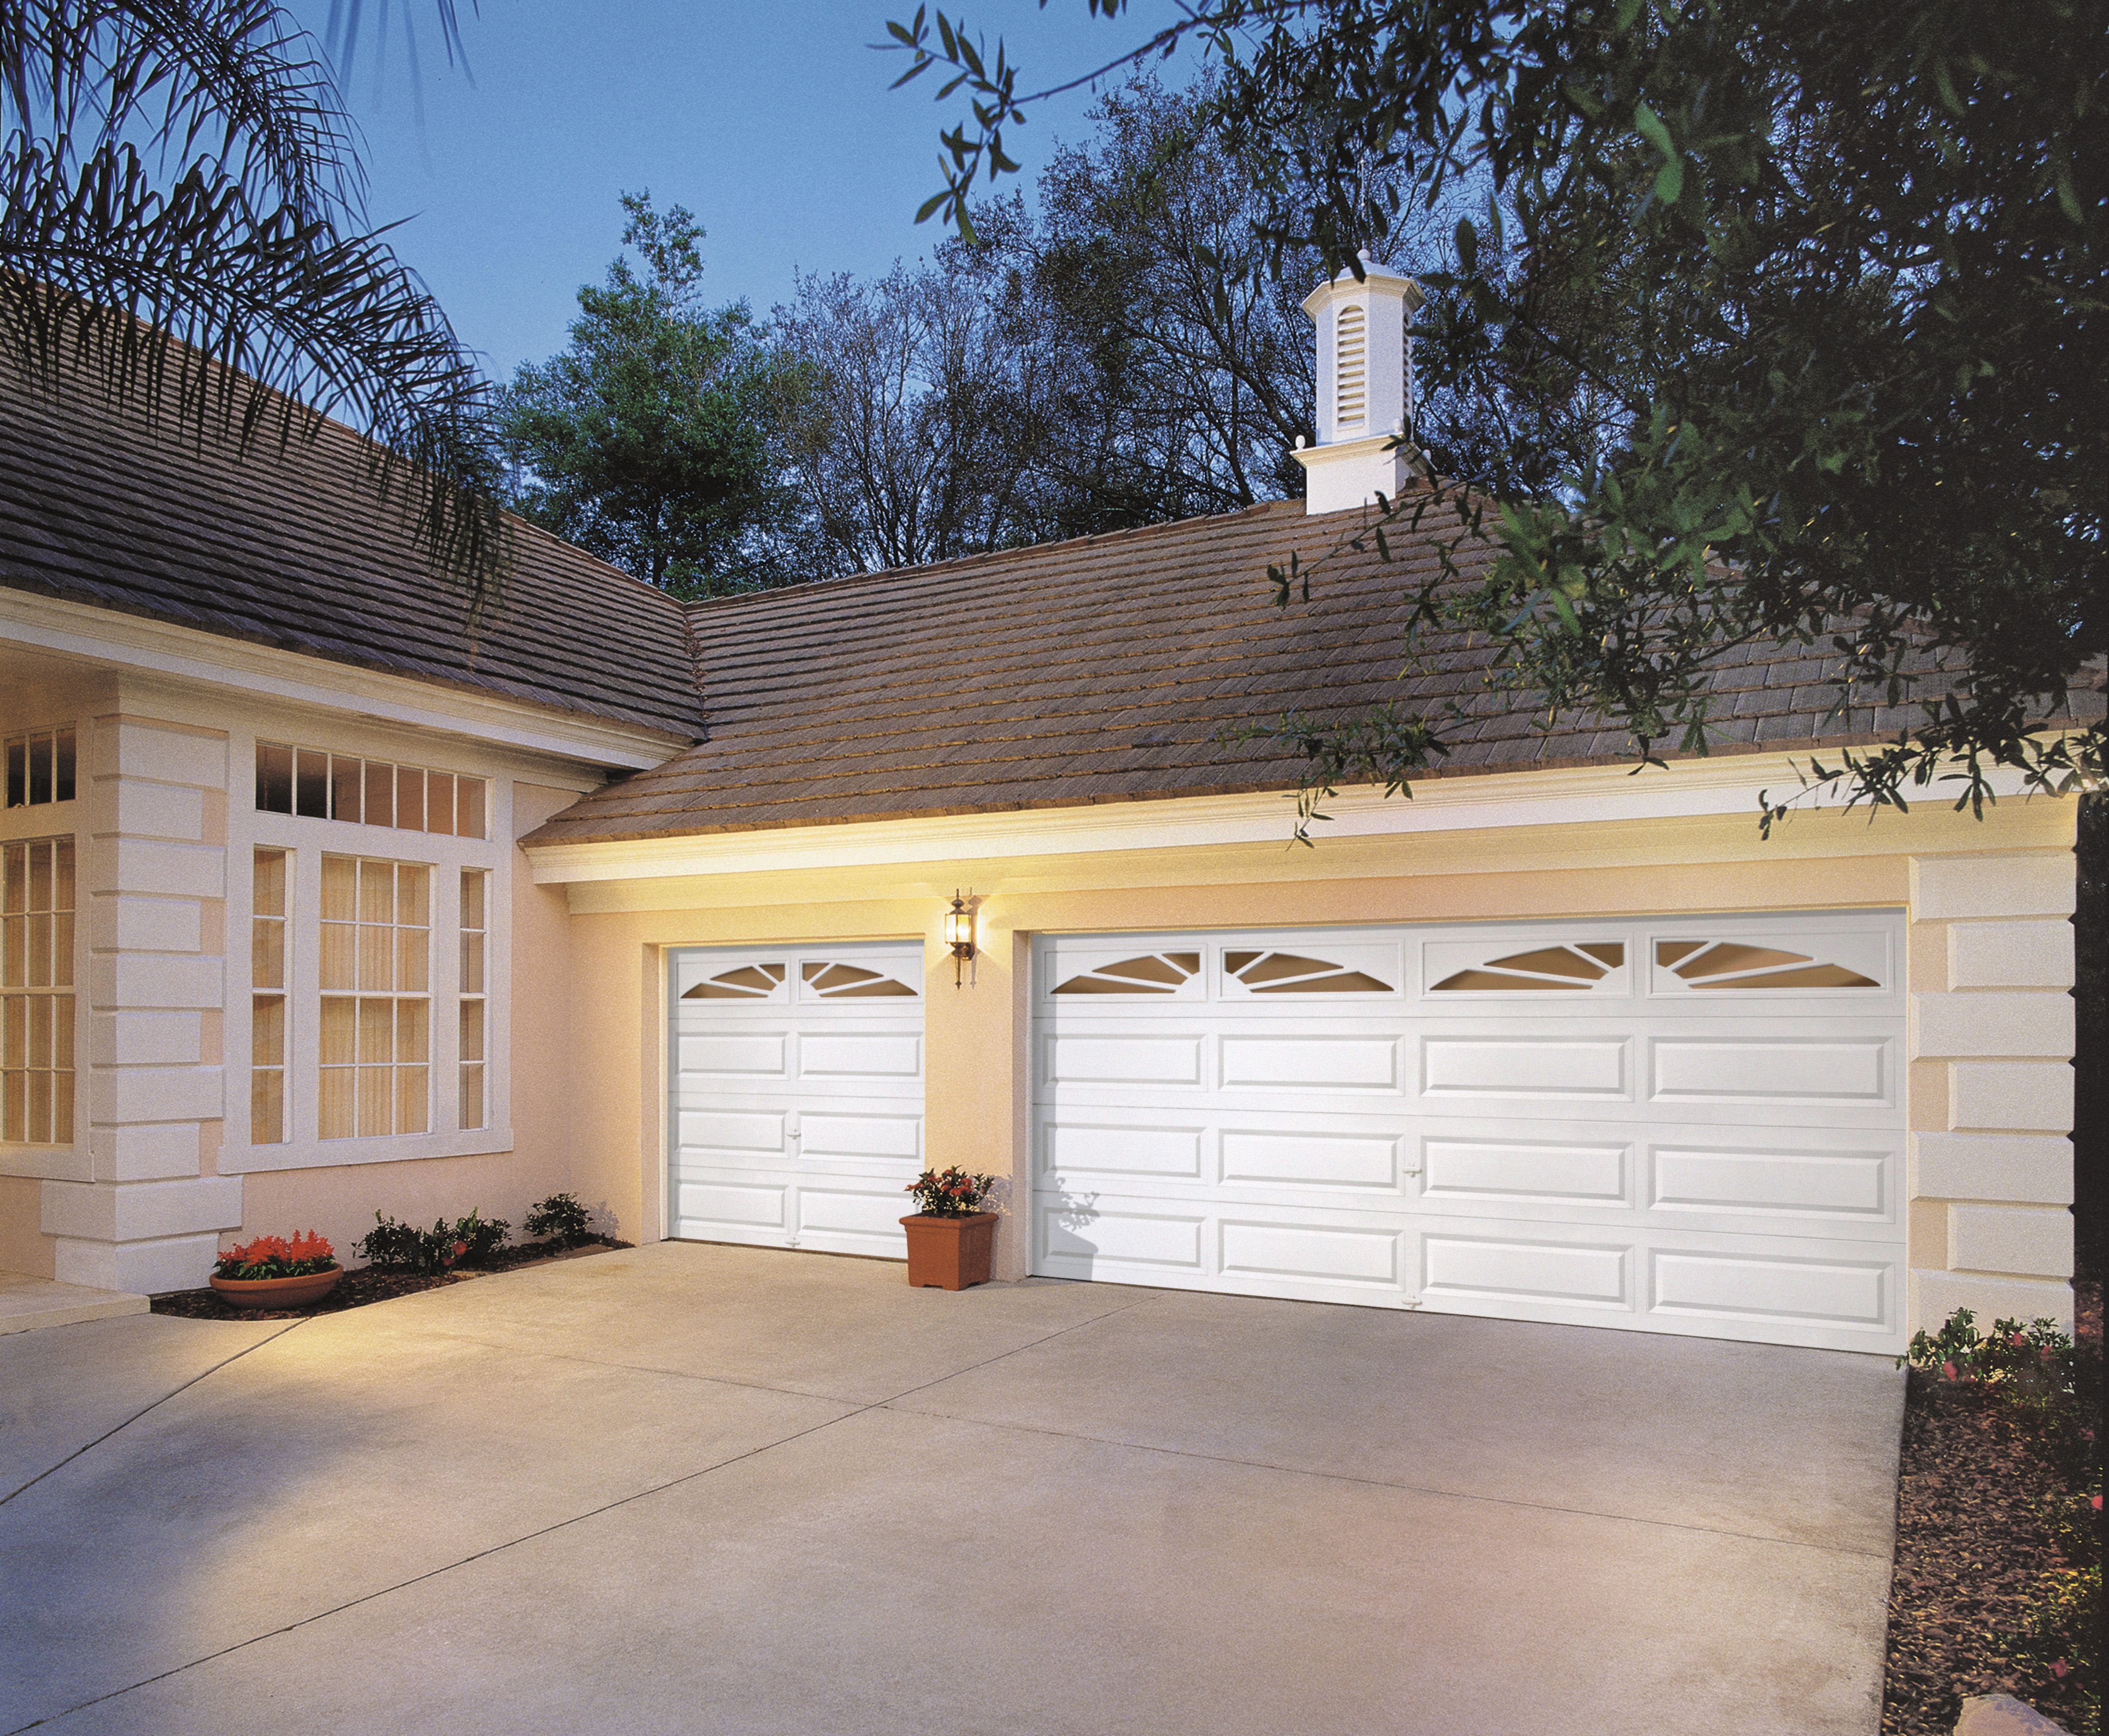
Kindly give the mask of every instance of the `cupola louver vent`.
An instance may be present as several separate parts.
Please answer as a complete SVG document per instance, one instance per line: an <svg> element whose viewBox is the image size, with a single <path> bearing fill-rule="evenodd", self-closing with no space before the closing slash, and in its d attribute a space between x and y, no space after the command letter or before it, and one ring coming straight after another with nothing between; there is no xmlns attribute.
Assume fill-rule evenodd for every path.
<svg viewBox="0 0 2109 1736"><path fill-rule="evenodd" d="M1336 423L1342 427L1362 424L1366 416L1367 346L1366 314L1361 305L1348 305L1339 310L1335 337Z"/></svg>

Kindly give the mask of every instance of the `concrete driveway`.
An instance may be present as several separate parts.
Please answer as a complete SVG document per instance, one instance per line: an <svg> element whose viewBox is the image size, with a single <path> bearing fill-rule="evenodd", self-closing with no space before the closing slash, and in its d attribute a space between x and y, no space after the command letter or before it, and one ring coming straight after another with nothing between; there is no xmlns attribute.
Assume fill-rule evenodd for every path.
<svg viewBox="0 0 2109 1736"><path fill-rule="evenodd" d="M0 1730L278 1736L395 1731L1066 1736L1403 1733L1873 1733L1877 1725L1902 1383L1887 1361L1844 1354L1054 1282L911 1292L895 1264L670 1243L509 1274L310 1322L238 1326L138 1315L0 1338Z"/></svg>

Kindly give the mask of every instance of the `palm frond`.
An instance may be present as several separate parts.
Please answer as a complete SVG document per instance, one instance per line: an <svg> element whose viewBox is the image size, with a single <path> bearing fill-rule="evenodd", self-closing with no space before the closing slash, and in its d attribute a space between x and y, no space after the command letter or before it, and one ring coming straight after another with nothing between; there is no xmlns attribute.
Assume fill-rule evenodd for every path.
<svg viewBox="0 0 2109 1736"><path fill-rule="evenodd" d="M485 430L485 381L422 283L364 221L355 134L314 40L271 0L0 0L0 341L29 377L55 387L67 373L92 377L151 417L172 416L201 440L215 424L245 449L264 432L283 443L311 436L328 415L369 436L370 482L398 506L436 565L463 581L477 607L490 600L504 560L500 474Z"/></svg>

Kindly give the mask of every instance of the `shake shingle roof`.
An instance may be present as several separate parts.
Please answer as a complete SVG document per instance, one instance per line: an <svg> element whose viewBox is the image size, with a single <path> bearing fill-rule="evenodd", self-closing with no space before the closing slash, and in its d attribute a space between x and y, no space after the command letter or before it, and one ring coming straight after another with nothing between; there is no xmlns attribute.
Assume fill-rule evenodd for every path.
<svg viewBox="0 0 2109 1736"><path fill-rule="evenodd" d="M1626 735L1586 717L1547 728L1513 697L1486 689L1487 653L1459 641L1425 644L1414 667L1401 670L1407 594L1438 571L1429 541L1400 534L1389 565L1374 551L1329 558L1307 604L1274 607L1268 563L1326 554L1355 524L1348 514L1314 518L1293 501L1221 516L692 607L691 615L706 685L710 739L588 797L532 834L533 843L610 840L1294 788L1302 762L1278 742L1232 739L1240 726L1271 723L1289 712L1337 717L1393 699L1409 708L1461 708L1437 775L1574 765L1629 755ZM1840 719L1820 662L1802 647L1741 648L1723 659L1715 682L1718 751L1810 746L1890 732L1922 714L1862 707Z"/></svg>
<svg viewBox="0 0 2109 1736"><path fill-rule="evenodd" d="M59 404L0 373L0 585L608 721L689 744L662 765L593 793L531 834L535 843L612 840L1293 789L1304 762L1276 739L1239 734L1292 713L1339 718L1389 700L1435 718L1452 749L1429 775L1582 765L1630 756L1625 733L1587 717L1544 724L1524 699L1488 688L1485 649L1424 635L1412 664L1402 668L1410 597L1438 570L1429 537L1396 534L1393 563L1340 549L1354 516L1306 517L1301 502L688 607L523 524L502 602L476 623L364 482L363 446L336 424L286 454L196 445L77 389ZM1826 659L1803 646L1739 646L1718 658L1712 680L1715 753L1867 742L1922 720L1917 708L1838 710ZM1266 569L1292 554L1325 558L1310 601L1276 608ZM2098 717L2102 695L2085 692L2072 710Z"/></svg>
<svg viewBox="0 0 2109 1736"><path fill-rule="evenodd" d="M498 602L472 625L459 592L435 575L390 504L380 504L366 482L363 443L337 423L281 453L268 435L240 458L223 439L199 445L169 424L151 429L138 414L107 405L99 391L76 382L56 401L0 365L0 584L345 663L506 697L690 743L704 733L684 615L670 597L531 527L516 523L513 567Z"/></svg>

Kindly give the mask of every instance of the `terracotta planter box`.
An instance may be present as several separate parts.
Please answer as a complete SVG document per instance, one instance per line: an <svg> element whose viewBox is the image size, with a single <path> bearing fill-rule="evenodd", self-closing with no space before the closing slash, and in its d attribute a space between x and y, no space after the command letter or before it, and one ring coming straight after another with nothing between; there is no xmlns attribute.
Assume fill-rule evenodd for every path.
<svg viewBox="0 0 2109 1736"><path fill-rule="evenodd" d="M911 1287L938 1287L955 1291L990 1281L997 1213L977 1213L954 1218L915 1214L901 1219L907 1236L908 1282Z"/></svg>
<svg viewBox="0 0 2109 1736"><path fill-rule="evenodd" d="M334 1288L344 1273L341 1266L322 1273L269 1279L228 1279L214 1274L209 1280L211 1288L229 1304L240 1308L278 1309L303 1307L322 1299Z"/></svg>

